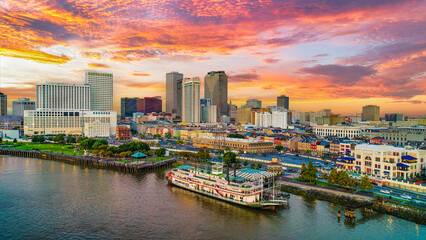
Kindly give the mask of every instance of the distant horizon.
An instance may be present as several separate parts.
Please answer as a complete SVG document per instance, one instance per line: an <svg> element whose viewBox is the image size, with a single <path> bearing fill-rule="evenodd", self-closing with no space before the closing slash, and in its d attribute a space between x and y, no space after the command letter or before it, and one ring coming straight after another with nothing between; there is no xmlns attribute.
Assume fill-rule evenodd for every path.
<svg viewBox="0 0 426 240"><path fill-rule="evenodd" d="M362 112L362 106L371 104L381 106L381 115L388 113L402 113L408 116L426 118L426 42L426 1L396 1L380 0L338 1L326 0L321 2L292 0L249 1L245 0L213 1L179 1L167 0L159 2L130 0L122 1L41 1L30 0L25 3L15 0L5 0L2 7L4 13L1 17L2 39L0 54L0 91L5 93L10 101L23 97L35 98L35 85L46 82L79 83L84 82L84 71L114 72L114 109L119 112L119 98L124 97L144 97L161 96L165 101L165 73L175 71L183 73L185 77L198 76L202 79L208 72L218 70L225 71L229 78L229 101L241 105L249 98L259 98L266 107L276 101L276 97L283 94L290 97L290 109L306 112L329 108L342 115Z"/></svg>

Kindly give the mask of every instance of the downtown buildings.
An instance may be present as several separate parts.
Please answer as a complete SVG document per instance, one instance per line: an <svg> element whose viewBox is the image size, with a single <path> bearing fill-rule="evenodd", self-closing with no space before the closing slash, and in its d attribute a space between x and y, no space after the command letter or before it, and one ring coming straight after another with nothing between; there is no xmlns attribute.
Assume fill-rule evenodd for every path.
<svg viewBox="0 0 426 240"><path fill-rule="evenodd" d="M362 121L379 121L380 119L380 107L376 105L365 105L367 106L363 106L362 111Z"/></svg>
<svg viewBox="0 0 426 240"><path fill-rule="evenodd" d="M184 122L193 122L197 123L200 122L200 81L199 77L195 77L191 78L185 78L183 82L183 101L182 99L183 105L183 115L182 117Z"/></svg>
<svg viewBox="0 0 426 240"><path fill-rule="evenodd" d="M166 73L166 113L182 115L182 90L183 74L176 72L169 72L171 73Z"/></svg>
<svg viewBox="0 0 426 240"><path fill-rule="evenodd" d="M285 109L285 110L289 110L289 97L285 96L286 95L282 95L277 97L277 107L281 107Z"/></svg>
<svg viewBox="0 0 426 240"><path fill-rule="evenodd" d="M86 84L80 84L48 83L36 85L36 110L24 110L24 135L55 135L60 134L83 135L89 137L108 137L115 132L117 117L117 113L112 111L113 98L112 93L112 74L106 73L87 72L86 75ZM99 99L92 98L95 94Z"/></svg>
<svg viewBox="0 0 426 240"><path fill-rule="evenodd" d="M5 93L0 92L0 116L7 116L7 95L3 94Z"/></svg>
<svg viewBox="0 0 426 240"><path fill-rule="evenodd" d="M211 104L217 106L217 118L219 121L222 116L228 116L228 77L224 71L211 71L205 76L204 81L205 79L204 86L204 97L210 99L211 99Z"/></svg>
<svg viewBox="0 0 426 240"><path fill-rule="evenodd" d="M12 102L13 112L13 116L18 116L23 117L24 115L24 111L27 110L35 110L35 102L30 100L29 98L21 98L16 101L14 101Z"/></svg>
<svg viewBox="0 0 426 240"><path fill-rule="evenodd" d="M124 97L126 98L121 98L121 119L130 118L132 118L135 113L140 113L144 115L151 113L158 113L162 112L162 102L161 97L156 97L134 98L130 98Z"/></svg>

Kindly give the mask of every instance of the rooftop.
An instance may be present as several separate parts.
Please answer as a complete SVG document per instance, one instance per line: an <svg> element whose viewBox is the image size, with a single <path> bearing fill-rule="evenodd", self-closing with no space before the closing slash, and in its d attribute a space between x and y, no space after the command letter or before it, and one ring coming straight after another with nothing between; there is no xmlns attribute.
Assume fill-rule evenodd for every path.
<svg viewBox="0 0 426 240"><path fill-rule="evenodd" d="M368 150L385 151L406 151L407 149L400 147L396 147L389 145L377 145L361 144L356 146L356 149Z"/></svg>
<svg viewBox="0 0 426 240"><path fill-rule="evenodd" d="M252 139L246 139L232 138L224 137L226 138L221 137L217 137L203 136L205 137L200 137L198 138L204 139L208 139L220 141L236 142L249 143L258 143L263 142L262 140Z"/></svg>

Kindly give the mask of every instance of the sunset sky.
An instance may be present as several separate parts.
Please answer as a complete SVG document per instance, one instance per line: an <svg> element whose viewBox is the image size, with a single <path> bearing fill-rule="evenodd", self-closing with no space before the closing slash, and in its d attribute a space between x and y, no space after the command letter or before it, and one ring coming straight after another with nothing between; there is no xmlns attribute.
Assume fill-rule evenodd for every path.
<svg viewBox="0 0 426 240"><path fill-rule="evenodd" d="M1 92L7 94L9 101L22 97L35 98L35 84L46 82L83 83L85 71L90 70L110 72L114 74L114 92L115 110L119 111L119 98L126 97L165 96L165 73L178 70L186 77L200 76L202 79L209 70L225 70L229 77L229 100L238 105L243 104L248 97L262 99L264 107L276 104L276 96L282 94L290 96L290 109L305 111L314 111L330 107L336 114L360 113L363 105L376 104L381 106L381 113L401 112L414 117L426 117L426 1L382 0L212 0L157 0L147 1L125 0L62 0L54 1L4 0L0 2L1 13L0 20Z"/></svg>

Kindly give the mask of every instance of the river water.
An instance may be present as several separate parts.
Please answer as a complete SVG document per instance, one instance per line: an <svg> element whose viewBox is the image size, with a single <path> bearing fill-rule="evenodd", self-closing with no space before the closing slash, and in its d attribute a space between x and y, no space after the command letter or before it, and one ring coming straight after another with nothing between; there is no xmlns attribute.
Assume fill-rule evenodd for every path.
<svg viewBox="0 0 426 240"><path fill-rule="evenodd" d="M164 170L138 175L125 174L108 170L90 169L64 163L37 159L0 156L0 239L179 239L364 239L426 239L426 226L417 224L391 216L377 213L365 214L358 209L356 221L345 221L344 217L337 219L337 211L344 206L291 195L290 208L274 212L243 208L170 186L163 180L168 171Z"/></svg>

